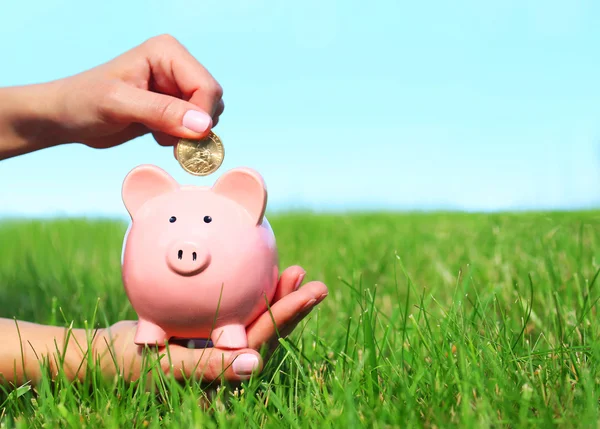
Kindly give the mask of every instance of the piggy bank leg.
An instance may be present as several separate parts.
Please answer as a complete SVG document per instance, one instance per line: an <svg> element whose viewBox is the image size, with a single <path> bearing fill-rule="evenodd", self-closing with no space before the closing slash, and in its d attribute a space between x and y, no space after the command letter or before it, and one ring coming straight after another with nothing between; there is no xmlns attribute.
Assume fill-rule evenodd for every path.
<svg viewBox="0 0 600 429"><path fill-rule="evenodd" d="M165 331L161 328L155 324L142 319L139 320L134 340L134 343L138 345L164 345L169 338Z"/></svg>
<svg viewBox="0 0 600 429"><path fill-rule="evenodd" d="M248 345L246 330L244 325L233 324L220 327L214 329L211 335L211 340L214 346L219 348L236 349L246 348Z"/></svg>

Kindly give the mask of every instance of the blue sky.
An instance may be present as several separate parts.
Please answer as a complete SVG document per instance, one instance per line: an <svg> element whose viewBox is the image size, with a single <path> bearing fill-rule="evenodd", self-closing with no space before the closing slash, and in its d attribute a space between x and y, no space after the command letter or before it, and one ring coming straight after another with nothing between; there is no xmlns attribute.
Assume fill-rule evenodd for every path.
<svg viewBox="0 0 600 429"><path fill-rule="evenodd" d="M148 136L114 149L100 151L74 145L55 148L0 162L0 212L27 215L127 215L119 195L123 178L134 167L148 162L162 167L183 184L211 185L224 170L247 165L263 173L269 189L270 209L308 208L313 210L450 208L464 210L568 209L600 206L600 25L600 3L592 1L536 1L375 2L308 0L299 2L255 0L86 2L57 1L4 2L0 14L1 63L0 86L41 82L74 74L109 60L154 35L169 33L178 38L211 72L223 86L226 110L215 130L222 138L227 152L223 167L214 175L200 179L184 173L168 149L159 146Z"/></svg>

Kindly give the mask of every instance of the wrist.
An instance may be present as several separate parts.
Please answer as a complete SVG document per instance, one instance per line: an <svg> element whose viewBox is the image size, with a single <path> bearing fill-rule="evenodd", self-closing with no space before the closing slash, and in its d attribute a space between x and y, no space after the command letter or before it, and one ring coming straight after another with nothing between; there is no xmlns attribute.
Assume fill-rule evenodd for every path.
<svg viewBox="0 0 600 429"><path fill-rule="evenodd" d="M41 377L42 364L47 363L51 378L56 377L61 371L67 379L73 381L77 379L81 381L85 377L87 369L86 363L88 347L90 343L88 332L84 329L65 328L56 326L38 325L35 332L30 333L27 343L30 349L26 353L26 366L32 381L34 385Z"/></svg>
<svg viewBox="0 0 600 429"><path fill-rule="evenodd" d="M47 83L0 88L0 138L3 142L0 146L0 159L32 152L65 143L61 136L60 88L62 84L61 80Z"/></svg>

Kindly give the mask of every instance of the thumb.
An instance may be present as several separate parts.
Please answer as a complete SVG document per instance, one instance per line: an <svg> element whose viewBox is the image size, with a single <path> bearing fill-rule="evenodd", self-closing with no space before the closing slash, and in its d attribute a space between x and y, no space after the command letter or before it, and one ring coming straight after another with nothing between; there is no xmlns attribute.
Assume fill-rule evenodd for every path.
<svg viewBox="0 0 600 429"><path fill-rule="evenodd" d="M252 374L260 372L263 366L263 362L259 353L252 349L227 350L216 348L191 349L181 346L170 346L171 358L173 375L178 379L187 378L193 378L200 379L204 382L209 382L219 379L225 379L229 381L240 381L249 379Z"/></svg>
<svg viewBox="0 0 600 429"><path fill-rule="evenodd" d="M102 108L103 115L113 122L120 123L141 123L151 130L182 138L200 139L208 135L213 125L211 117L197 106L178 98L154 92L133 87L124 83L117 85L107 98L107 102Z"/></svg>

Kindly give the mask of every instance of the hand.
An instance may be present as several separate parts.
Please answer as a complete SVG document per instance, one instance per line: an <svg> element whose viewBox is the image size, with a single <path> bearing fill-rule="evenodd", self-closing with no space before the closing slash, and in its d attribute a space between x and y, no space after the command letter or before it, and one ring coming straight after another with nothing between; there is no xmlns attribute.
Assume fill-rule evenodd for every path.
<svg viewBox="0 0 600 429"><path fill-rule="evenodd" d="M137 345L133 342L137 321L122 321L101 332L94 342L94 354L100 357L103 374L111 377L119 373L129 380L135 380L140 377L144 356L151 357L163 356L160 361L160 368L166 373L172 373L177 380L194 377L206 383L219 379L223 379L232 382L249 379L252 373L261 371L263 367L263 359L258 351L264 343L268 347L266 355L268 360L278 343L278 331L282 338L288 336L305 316L328 295L327 287L321 282L313 281L298 289L304 277L304 271L299 266L292 266L285 270L281 275L270 310L261 315L247 329L249 348L239 350L228 350L216 348L201 348L193 349L177 344L169 344L167 354L164 348L146 348ZM119 367L115 368L115 359Z"/></svg>
<svg viewBox="0 0 600 429"><path fill-rule="evenodd" d="M177 141L176 137L199 138L206 136L212 127L216 126L224 107L222 88L206 69L172 36L162 35L149 40L103 65L77 75L56 82L64 140L83 143L94 148L106 148L118 145L134 138L151 132L158 143L165 146L173 146Z"/></svg>
<svg viewBox="0 0 600 429"><path fill-rule="evenodd" d="M174 146L179 138L199 139L207 135L218 122L224 108L222 88L207 70L174 37L162 35L149 40L106 63L76 75L42 84L0 88L0 160L53 146L69 143L81 143L94 148L109 148L149 133L163 146Z"/></svg>

